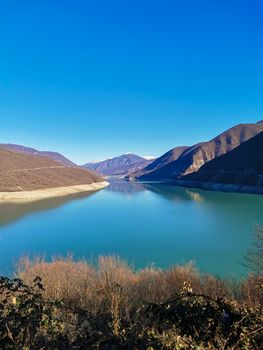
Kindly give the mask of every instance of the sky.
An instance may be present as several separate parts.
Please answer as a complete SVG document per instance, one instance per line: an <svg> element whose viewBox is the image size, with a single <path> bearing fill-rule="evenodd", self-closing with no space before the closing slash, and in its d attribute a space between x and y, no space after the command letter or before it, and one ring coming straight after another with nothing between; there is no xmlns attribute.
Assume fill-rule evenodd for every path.
<svg viewBox="0 0 263 350"><path fill-rule="evenodd" d="M0 0L0 143L15 143L40 149L58 151L80 164L96 159L103 159L129 152L157 157L175 146L189 145L212 138L224 130L238 123L255 122L263 118L263 2L259 0L213 0L171 0L55 0Z"/></svg>

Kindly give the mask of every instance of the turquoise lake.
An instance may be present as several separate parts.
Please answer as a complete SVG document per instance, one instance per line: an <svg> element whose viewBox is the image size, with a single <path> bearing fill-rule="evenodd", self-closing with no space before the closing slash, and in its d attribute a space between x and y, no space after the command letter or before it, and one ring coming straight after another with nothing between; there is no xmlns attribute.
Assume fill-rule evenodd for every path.
<svg viewBox="0 0 263 350"><path fill-rule="evenodd" d="M15 263L22 255L43 255L49 260L52 256L65 256L71 253L77 258L95 259L99 255L113 254L122 257L137 268L141 268L151 264L161 267L167 267L173 264L194 261L199 270L223 276L240 278L245 275L246 271L241 262L244 255L250 244L256 224L263 224L263 196L212 192L153 183L138 183L115 181L106 189L87 195L80 195L64 198L44 200L32 203L18 204L0 204L0 274L11 274Z"/></svg>

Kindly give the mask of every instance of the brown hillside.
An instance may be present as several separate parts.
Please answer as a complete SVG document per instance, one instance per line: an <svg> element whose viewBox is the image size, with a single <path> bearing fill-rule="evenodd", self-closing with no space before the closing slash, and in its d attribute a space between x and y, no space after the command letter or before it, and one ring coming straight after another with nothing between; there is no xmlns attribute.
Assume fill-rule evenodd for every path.
<svg viewBox="0 0 263 350"><path fill-rule="evenodd" d="M180 146L172 149L167 152L160 157L153 161L148 165L142 169L141 169L130 174L126 177L131 179L133 178L137 178L141 176L147 175L158 169L159 169L168 164L178 159L182 154L185 151L190 147L187 146Z"/></svg>
<svg viewBox="0 0 263 350"><path fill-rule="evenodd" d="M211 183L217 183L232 184L256 186L263 186L263 131L261 133L243 143L232 151L212 160L201 167L199 171L185 176L183 180L203 181Z"/></svg>
<svg viewBox="0 0 263 350"><path fill-rule="evenodd" d="M263 131L263 124L257 123L259 124L240 124L224 132L210 141L195 145L189 148L185 151L182 154L178 159L163 166L147 175L140 176L139 179L144 180L174 179L190 173L198 171L201 167L209 161L231 151L244 142Z"/></svg>
<svg viewBox="0 0 263 350"><path fill-rule="evenodd" d="M61 187L88 184L95 182L99 182L104 181L99 176L87 170L77 167L66 167L57 162L45 157L19 153L0 148L0 192L35 190L56 187Z"/></svg>
<svg viewBox="0 0 263 350"><path fill-rule="evenodd" d="M20 153L31 155L35 155L48 157L48 158L56 161L60 163L65 166L77 166L77 165L63 155L57 152L49 151L40 151L33 148L15 144L0 144L0 148Z"/></svg>

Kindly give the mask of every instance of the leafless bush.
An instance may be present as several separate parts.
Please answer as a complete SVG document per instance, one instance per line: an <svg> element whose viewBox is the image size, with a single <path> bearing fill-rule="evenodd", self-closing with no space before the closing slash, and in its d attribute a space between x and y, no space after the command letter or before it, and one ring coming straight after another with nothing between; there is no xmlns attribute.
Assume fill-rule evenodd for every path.
<svg viewBox="0 0 263 350"><path fill-rule="evenodd" d="M258 276L251 275L246 281L238 283L223 280L209 274L201 274L192 263L181 266L175 265L166 270L151 267L136 271L124 261L114 256L100 256L96 264L90 264L85 261L74 261L72 257L64 258L53 258L51 262L47 262L43 259L37 258L31 261L27 258L22 258L17 267L17 276L30 285L36 276L40 276L45 287L44 296L47 300L61 299L66 305L82 307L94 314L111 311L113 314L128 318L132 310L146 303L155 303L164 302L174 297L180 290L185 289L198 293L204 293L214 298L221 297L233 298L245 302L251 306L257 305L262 302L262 275Z"/></svg>
<svg viewBox="0 0 263 350"><path fill-rule="evenodd" d="M255 349L260 348L263 340L262 329L263 278L262 274L252 274L245 280L240 282L226 281L211 275L200 273L192 263L181 266L176 265L164 270L152 266L137 271L120 258L113 256L103 256L98 258L97 262L92 264L85 261L74 261L70 255L68 258L54 258L49 263L42 258L30 259L24 258L19 261L16 274L19 280L10 280L2 277L3 287L2 300L3 318L0 328L8 341L13 342L5 328L6 321L12 326L12 334L17 334L17 339L22 339L23 335L16 326L16 315L26 313L29 320L32 307L36 309L35 322L37 328L35 331L41 338L26 338L31 344L61 344L56 348L71 349L74 345L76 349L89 348L107 349L112 347L123 349L143 349L151 347L161 349L236 349L240 348ZM12 289L19 282L26 292L24 305L16 301L13 305L14 293ZM34 288L36 277L41 289L41 295L37 292L37 304L29 299L35 295ZM46 318L50 320L48 327L41 321ZM9 303L5 302L7 294ZM20 298L16 289L16 297ZM23 305L23 310L18 309ZM37 312L41 308L41 313Z"/></svg>

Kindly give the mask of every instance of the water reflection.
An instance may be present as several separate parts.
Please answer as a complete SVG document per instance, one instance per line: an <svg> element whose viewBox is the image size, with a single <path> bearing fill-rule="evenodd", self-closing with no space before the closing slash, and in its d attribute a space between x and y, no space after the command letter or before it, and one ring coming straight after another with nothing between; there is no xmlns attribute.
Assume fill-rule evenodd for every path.
<svg viewBox="0 0 263 350"><path fill-rule="evenodd" d="M57 208L64 205L70 201L88 197L94 195L97 191L92 192L80 193L63 197L44 199L38 201L30 202L10 203L12 202L6 203L3 201L0 202L0 227L7 225L29 214L48 210Z"/></svg>
<svg viewBox="0 0 263 350"><path fill-rule="evenodd" d="M181 202L182 201L193 201L201 202L205 200L204 195L198 190L192 190L181 187L174 186L162 184L160 183L144 183L145 189L146 189L155 193L169 200Z"/></svg>
<svg viewBox="0 0 263 350"><path fill-rule="evenodd" d="M7 225L18 220L27 215L38 212L54 209L64 205L73 200L90 197L99 191L80 193L63 197L44 199L32 202L26 202L15 203L0 201L0 227ZM169 200L175 201L196 200L203 201L203 197L198 192L194 192L188 189L156 183L129 182L116 179L112 179L109 186L103 190L121 194L125 196L131 196L146 191L151 191Z"/></svg>
<svg viewBox="0 0 263 350"><path fill-rule="evenodd" d="M157 194L169 200L177 202L184 201L194 201L200 203L206 202L207 203L215 203L219 206L224 205L232 205L239 204L242 202L249 206L249 203L253 203L254 206L257 205L263 208L262 206L263 202L263 196L261 195L248 194L238 193L228 193L222 192L201 190L192 188L182 187L172 185L168 185L160 183L143 183L144 188Z"/></svg>
<svg viewBox="0 0 263 350"><path fill-rule="evenodd" d="M125 195L135 194L143 191L147 190L147 188L143 183L135 182L121 181L116 179L112 179L111 181L110 179L110 185L105 188L106 191L117 192L121 193Z"/></svg>
<svg viewBox="0 0 263 350"><path fill-rule="evenodd" d="M263 196L250 194L229 193L212 191L207 191L199 189L181 187L173 185L168 185L163 183L153 182L144 183L142 182L118 182L116 181L110 185L107 190L121 193L125 195L132 194L144 191L149 191L167 200L179 204L185 202L195 202L196 204L204 206L208 212L213 208L224 215L230 217L235 220L240 220L240 214L253 219L255 224L259 223L256 215L261 211L263 216Z"/></svg>
<svg viewBox="0 0 263 350"><path fill-rule="evenodd" d="M201 270L222 275L239 276L245 271L240 265L240 261L250 243L255 224L263 224L263 196L214 192L173 186L157 183L128 182L113 180L109 187L96 193L80 194L63 198L46 199L37 202L20 204L0 203L0 272L12 271L14 261L23 255L40 255L44 254L48 257L55 255L66 255L72 251L77 258L87 257L88 259L99 255L112 254L119 255L139 268L152 262L161 267L166 267L173 263L183 263L193 259ZM33 215L24 220L16 221L31 214ZM33 214L42 211L37 215Z"/></svg>
<svg viewBox="0 0 263 350"><path fill-rule="evenodd" d="M111 178L109 186L102 190L110 192L119 193L125 196L131 196L148 191L169 201L180 203L185 202L195 202L199 204L205 204L208 210L213 206L225 212L225 215L230 215L234 216L237 213L244 212L247 216L256 206L263 213L263 196L251 195L214 192L196 189L191 189L154 182L142 183L144 182L129 182ZM7 225L29 214L57 208L66 204L71 201L89 197L98 192L98 191L82 193L57 198L45 199L32 202L8 203L0 202L0 227Z"/></svg>
<svg viewBox="0 0 263 350"><path fill-rule="evenodd" d="M168 185L158 182L133 182L123 181L116 179L112 179L109 186L104 190L108 191L117 192L121 193L125 195L130 195L138 193L144 191L150 191L162 196L168 200L177 201L193 201L201 202L205 200L205 196L201 193L202 191L186 188L175 186Z"/></svg>

